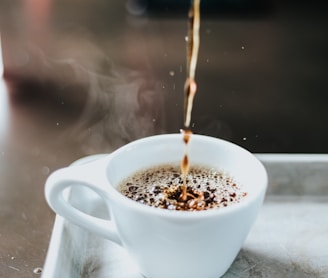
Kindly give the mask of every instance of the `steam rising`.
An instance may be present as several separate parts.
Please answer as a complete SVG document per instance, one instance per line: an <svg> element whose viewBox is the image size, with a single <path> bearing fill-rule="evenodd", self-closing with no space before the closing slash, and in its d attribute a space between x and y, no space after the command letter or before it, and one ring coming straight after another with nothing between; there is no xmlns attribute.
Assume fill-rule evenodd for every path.
<svg viewBox="0 0 328 278"><path fill-rule="evenodd" d="M111 76L106 76L88 72L89 80L88 100L83 113L82 113L77 130L80 130L80 137L85 144L89 152L98 146L103 144L110 143L110 147L115 148L130 141L156 133L161 132L163 124L163 114L162 116L163 100L162 95L159 91L159 86L152 76L147 73L133 70L120 68L113 71Z"/></svg>
<svg viewBox="0 0 328 278"><path fill-rule="evenodd" d="M109 152L124 144L139 138L159 133L163 133L164 120L163 113L163 90L150 69L137 70L117 65L111 60L98 50L89 49L93 56L87 63L79 62L74 58L66 59L54 59L47 57L42 53L38 54L42 61L43 67L42 74L47 76L47 71L51 72L48 75L63 87L67 93L69 86L75 87L69 95L66 94L64 98L70 98L73 102L78 99L83 95L85 99L82 113L80 115L74 126L68 130L65 136L68 136L79 144L86 155L94 153ZM76 92L76 86L82 88L78 95Z"/></svg>

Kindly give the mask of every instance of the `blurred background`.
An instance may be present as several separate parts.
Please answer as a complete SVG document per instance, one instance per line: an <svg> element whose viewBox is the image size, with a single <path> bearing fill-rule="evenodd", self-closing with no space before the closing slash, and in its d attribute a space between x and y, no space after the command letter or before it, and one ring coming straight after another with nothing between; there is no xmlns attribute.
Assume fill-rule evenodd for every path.
<svg viewBox="0 0 328 278"><path fill-rule="evenodd" d="M183 88L185 77L187 20L188 0L175 1L169 0L85 1L39 0L11 1L1 0L1 34L5 79L9 85L8 93L12 106L30 106L39 113L49 104L52 110L61 111L57 121L62 129L69 127L70 133L90 152L102 151L108 143L114 148L133 139L151 134L167 132L178 132L182 126L183 110ZM325 128L328 72L326 68L328 39L326 9L320 1L203 0L201 8L201 42L197 72L198 92L195 100L192 123L195 132L227 139L243 146L254 152L302 152L319 153L326 152L328 135ZM74 133L70 130L74 124Z"/></svg>
<svg viewBox="0 0 328 278"><path fill-rule="evenodd" d="M183 125L183 110L186 55L187 13L190 1L182 0L125 0L120 1L98 0L0 0L0 36L2 53L0 64L0 116L0 277L35 277L44 263L54 221L54 214L44 200L44 182L51 172L89 154L107 153L132 140L152 134L179 132ZM201 40L197 72L198 92L195 98L192 122L194 132L230 140L256 153L328 153L328 134L326 123L328 116L327 102L328 18L324 1L234 0L203 0L201 4Z"/></svg>

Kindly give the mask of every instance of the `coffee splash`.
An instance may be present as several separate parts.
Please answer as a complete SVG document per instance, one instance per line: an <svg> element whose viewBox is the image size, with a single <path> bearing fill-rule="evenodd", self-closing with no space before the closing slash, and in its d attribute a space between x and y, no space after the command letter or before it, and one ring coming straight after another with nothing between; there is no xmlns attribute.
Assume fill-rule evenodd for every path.
<svg viewBox="0 0 328 278"><path fill-rule="evenodd" d="M184 89L185 91L184 121L184 129L182 130L183 136L183 140L185 144L185 152L180 165L183 178L183 183L179 197L179 201L187 202L188 198L192 197L196 201L201 202L204 197L202 192L188 192L187 188L187 183L186 181L190 166L188 155L188 145L192 132L190 128L192 108L193 106L194 97L197 91L197 84L195 80L195 76L197 64L200 40L199 38L200 20L200 0L192 0L188 15L189 20L189 24L187 40L187 75Z"/></svg>
<svg viewBox="0 0 328 278"><path fill-rule="evenodd" d="M188 155L188 146L192 136L192 131L190 127L193 103L197 88L195 77L199 48L200 7L200 0L193 0L188 14L189 20L189 25L187 43L187 75L185 85L184 127L182 131L183 139L185 148L183 157L180 162L180 166L176 167L171 165L163 165L138 172L128 178L119 185L119 191L127 197L132 199L140 203L155 207L171 210L194 211L200 211L215 208L225 207L231 204L237 203L245 197L247 193L241 191L231 177L221 172L217 172L210 168L195 166L191 167Z"/></svg>

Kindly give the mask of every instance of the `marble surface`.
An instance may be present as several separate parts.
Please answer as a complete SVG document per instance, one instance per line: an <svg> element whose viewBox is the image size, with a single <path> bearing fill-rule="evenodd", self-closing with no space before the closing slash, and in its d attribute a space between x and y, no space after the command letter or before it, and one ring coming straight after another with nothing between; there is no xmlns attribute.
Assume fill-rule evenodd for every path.
<svg viewBox="0 0 328 278"><path fill-rule="evenodd" d="M317 192L302 191L303 183L309 182L309 176L318 182L321 171L328 167L327 156L299 155L271 155L259 155L269 173L269 189L261 212L242 249L224 278L247 277L286 277L290 278L315 277L328 277L328 217L328 197ZM124 249L110 242L93 235L69 223L57 216L53 234L43 274L44 278L66 277L77 278L83 277L112 278L138 278L142 277ZM84 209L95 215L106 218L107 214L102 202L93 195L81 192L72 192L71 197L73 203L78 206L82 198L92 198L92 205ZM321 185L320 189L327 190L325 175L323 175ZM284 190L285 185L282 181L290 180L288 191ZM289 166L283 171L277 172L285 163ZM294 172L298 173L299 180L293 181ZM293 187L298 194L290 194ZM273 191L271 186L277 186Z"/></svg>
<svg viewBox="0 0 328 278"><path fill-rule="evenodd" d="M297 278L308 277L328 277L328 239L327 235L328 229L328 222L326 216L328 212L327 202L328 198L311 198L285 197L281 197L268 198L265 203L257 221L244 246L234 263L228 272L224 277L230 278L237 277L293 277Z"/></svg>

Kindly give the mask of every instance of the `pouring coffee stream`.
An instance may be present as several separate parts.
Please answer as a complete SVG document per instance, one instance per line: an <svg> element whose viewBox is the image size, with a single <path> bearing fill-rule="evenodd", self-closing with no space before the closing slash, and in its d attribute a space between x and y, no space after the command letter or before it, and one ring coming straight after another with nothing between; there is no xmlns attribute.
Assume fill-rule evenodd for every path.
<svg viewBox="0 0 328 278"><path fill-rule="evenodd" d="M191 0L191 4L190 9L188 15L189 20L189 24L187 40L187 76L185 84L185 101L184 122L184 126L186 130L190 127L191 117L191 113L193 105L193 100L197 90L197 85L195 81L195 76L197 64L199 48L200 41L199 37L200 19L200 0Z"/></svg>
<svg viewBox="0 0 328 278"><path fill-rule="evenodd" d="M187 40L187 75L184 89L185 91L184 122L184 129L182 130L183 136L183 140L185 144L185 152L180 165L183 179L183 183L181 192L179 200L186 203L188 199L194 200L190 203L195 203L200 210L203 207L204 197L202 192L193 192L191 193L187 192L187 178L189 170L190 165L188 155L188 145L192 132L190 128L191 116L193 104L194 97L196 93L197 89L197 85L195 80L195 76L197 64L200 40L199 39L200 17L200 0L191 0L191 4L188 15L189 21L188 33Z"/></svg>

